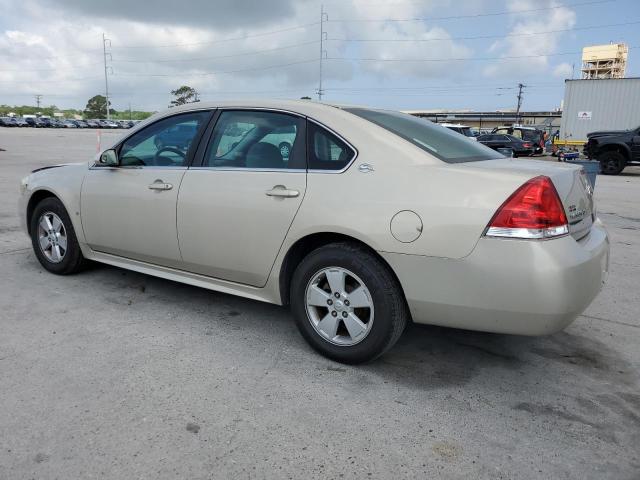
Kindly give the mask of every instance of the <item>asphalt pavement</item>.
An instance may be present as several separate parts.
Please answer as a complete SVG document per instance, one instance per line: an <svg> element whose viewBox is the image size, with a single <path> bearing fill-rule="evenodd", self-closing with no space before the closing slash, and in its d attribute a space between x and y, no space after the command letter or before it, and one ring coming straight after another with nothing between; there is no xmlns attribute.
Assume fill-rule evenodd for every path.
<svg viewBox="0 0 640 480"><path fill-rule="evenodd" d="M40 267L18 222L17 205L19 179L39 166L89 160L96 151L96 131L13 129L2 128L0 136L0 204L0 479L124 479L315 478L640 479L640 167L616 177L598 176L595 192L599 214L609 230L612 244L610 280L594 303L565 331L548 337L530 338L411 325L393 350L372 364L346 367L313 353L300 336L287 309L205 290L99 264L80 274L66 277L50 275ZM104 132L103 142L122 132Z"/></svg>

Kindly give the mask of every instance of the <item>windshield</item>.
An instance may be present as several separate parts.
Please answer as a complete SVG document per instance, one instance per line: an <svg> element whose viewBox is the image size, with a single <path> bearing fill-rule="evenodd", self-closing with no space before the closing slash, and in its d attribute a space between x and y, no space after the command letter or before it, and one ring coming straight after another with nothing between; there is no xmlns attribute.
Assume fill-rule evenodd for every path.
<svg viewBox="0 0 640 480"><path fill-rule="evenodd" d="M358 108L345 108L344 110L380 126L406 140L443 161L449 163L458 163L489 160L504 158L501 154L475 141L471 141L460 134L435 124L430 121L399 112Z"/></svg>

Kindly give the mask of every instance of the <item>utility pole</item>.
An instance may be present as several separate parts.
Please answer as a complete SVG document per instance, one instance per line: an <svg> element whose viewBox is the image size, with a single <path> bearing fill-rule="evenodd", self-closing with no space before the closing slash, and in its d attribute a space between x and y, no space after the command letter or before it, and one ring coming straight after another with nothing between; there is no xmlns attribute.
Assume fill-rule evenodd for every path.
<svg viewBox="0 0 640 480"><path fill-rule="evenodd" d="M36 94L35 97L37 105L37 108L40 109L42 95L40 94Z"/></svg>
<svg viewBox="0 0 640 480"><path fill-rule="evenodd" d="M129 120L132 120L132 114L131 107L131 103L129 102L128 106L129 114L129 118L130 116Z"/></svg>
<svg viewBox="0 0 640 480"><path fill-rule="evenodd" d="M518 86L517 104L516 119L516 123L520 123L519 121L521 105L522 105L522 89L527 87L521 83L519 83Z"/></svg>
<svg viewBox="0 0 640 480"><path fill-rule="evenodd" d="M107 45L111 48L111 43L110 39L105 38L104 32L102 36L103 38L103 52L104 64L105 86L106 110L106 119L109 120L110 118L109 99L108 76L108 69L113 69L107 65L107 56L109 56L109 59L112 60L112 55L106 51Z"/></svg>
<svg viewBox="0 0 640 480"><path fill-rule="evenodd" d="M323 60L326 56L327 52L324 49L324 41L327 40L326 32L324 30L324 22L328 20L328 14L324 12L324 6L325 5L321 4L320 29L320 41L319 74L319 85L317 93L319 101L322 101L322 97L324 93L322 85L323 64Z"/></svg>

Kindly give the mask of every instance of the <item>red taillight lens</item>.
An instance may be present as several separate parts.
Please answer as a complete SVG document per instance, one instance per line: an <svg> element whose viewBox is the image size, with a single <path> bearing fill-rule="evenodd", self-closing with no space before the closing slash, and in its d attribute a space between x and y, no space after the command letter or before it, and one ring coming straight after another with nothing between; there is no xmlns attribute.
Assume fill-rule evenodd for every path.
<svg viewBox="0 0 640 480"><path fill-rule="evenodd" d="M525 148L531 148L532 146L532 144L530 143L524 143L523 146Z"/></svg>
<svg viewBox="0 0 640 480"><path fill-rule="evenodd" d="M524 184L509 197L498 210L490 222L485 236L534 239L550 238L567 234L568 230L567 218L557 191L549 177L539 176L528 181Z"/></svg>

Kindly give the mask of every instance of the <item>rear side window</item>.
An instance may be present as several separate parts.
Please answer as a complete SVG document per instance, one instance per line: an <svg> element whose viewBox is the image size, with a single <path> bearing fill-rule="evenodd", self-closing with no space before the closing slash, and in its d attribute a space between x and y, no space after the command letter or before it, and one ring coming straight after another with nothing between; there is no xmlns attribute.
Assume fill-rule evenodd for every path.
<svg viewBox="0 0 640 480"><path fill-rule="evenodd" d="M345 108L346 111L365 119L393 133L443 161L449 163L460 163L504 158L502 155L478 142L471 140L446 128L439 126L429 121L398 112L381 110L354 108Z"/></svg>
<svg viewBox="0 0 640 480"><path fill-rule="evenodd" d="M335 135L318 125L312 122L307 122L307 126L308 170L343 170L355 156L355 151L342 140Z"/></svg>
<svg viewBox="0 0 640 480"><path fill-rule="evenodd" d="M208 167L254 169L305 169L305 145L304 128L305 120L299 117L277 112L265 111L229 111L222 112L216 124L204 165Z"/></svg>

